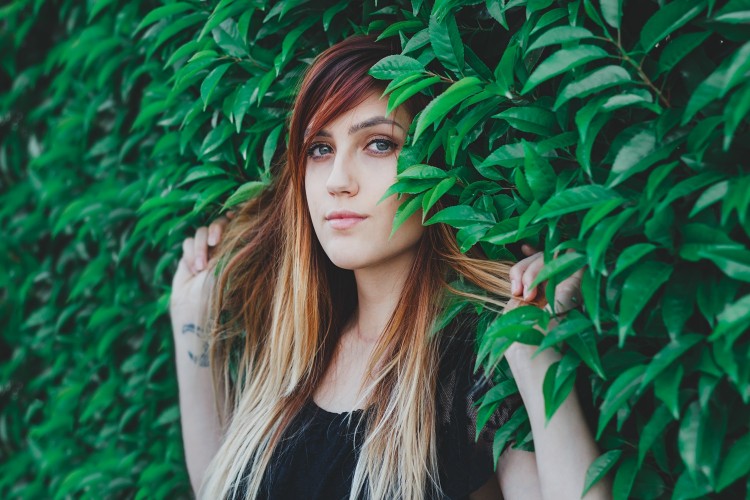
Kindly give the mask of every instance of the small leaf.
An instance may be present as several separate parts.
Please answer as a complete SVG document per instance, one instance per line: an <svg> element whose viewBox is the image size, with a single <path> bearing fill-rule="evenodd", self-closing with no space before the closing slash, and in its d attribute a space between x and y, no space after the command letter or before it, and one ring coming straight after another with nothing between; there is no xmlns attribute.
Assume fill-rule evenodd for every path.
<svg viewBox="0 0 750 500"><path fill-rule="evenodd" d="M375 78L383 80L392 80L405 75L419 74L425 71L424 64L413 58L401 55L390 55L380 60L369 70L369 74Z"/></svg>
<svg viewBox="0 0 750 500"><path fill-rule="evenodd" d="M646 365L638 364L627 369L616 378L608 389L604 397L604 400L600 408L600 414L596 440L600 438L604 429L616 412L627 405L628 401L637 391L643 375L647 369Z"/></svg>
<svg viewBox="0 0 750 500"><path fill-rule="evenodd" d="M561 49L556 52L539 64L532 74L529 77L521 92L522 95L526 94L545 81L579 66L608 56L608 54L605 50L593 45L582 45L571 49Z"/></svg>
<svg viewBox="0 0 750 500"><path fill-rule="evenodd" d="M651 50L654 46L673 32L686 24L692 19L696 17L706 6L706 2L702 0L676 0L666 4L648 19L641 30L640 39L642 48L647 52Z"/></svg>
<svg viewBox="0 0 750 500"><path fill-rule="evenodd" d="M554 171L548 161L538 154L534 147L524 140L523 144L525 155L524 166L527 181L536 201L543 203L554 193L557 177Z"/></svg>
<svg viewBox="0 0 750 500"><path fill-rule="evenodd" d="M622 6L623 0L601 0L601 4L602 16L607 23L612 27L619 30L622 16Z"/></svg>
<svg viewBox="0 0 750 500"><path fill-rule="evenodd" d="M420 114L417 122L413 140L416 142L421 134L431 125L435 122L445 117L448 112L465 99L481 91L481 82L477 77L470 76L462 79L452 85L442 94L430 102L427 106Z"/></svg>
<svg viewBox="0 0 750 500"><path fill-rule="evenodd" d="M739 479L750 474L750 460L747 459L750 457L750 433L735 441L722 461L721 469L718 478L716 486L717 493L721 491Z"/></svg>
<svg viewBox="0 0 750 500"><path fill-rule="evenodd" d="M597 458L589 467L586 473L585 484L581 497L585 496L588 491L599 481L604 477L607 473L617 462L622 454L622 450L610 450Z"/></svg>
<svg viewBox="0 0 750 500"><path fill-rule="evenodd" d="M480 211L468 205L456 205L444 209L437 213L424 224L429 225L437 223L444 223L457 228L461 228L481 222L494 224L494 217L488 213Z"/></svg>
<svg viewBox="0 0 750 500"><path fill-rule="evenodd" d="M429 25L430 42L437 57L447 69L458 75L463 74L464 66L464 48L454 16L446 16L439 21L435 15L430 16Z"/></svg>
<svg viewBox="0 0 750 500"><path fill-rule="evenodd" d="M654 356L645 373L641 385L642 391L649 383L666 369L671 364L688 350L702 340L705 339L705 335L695 334L692 334L679 337L668 344Z"/></svg>
<svg viewBox="0 0 750 500"><path fill-rule="evenodd" d="M559 93L552 110L556 110L561 106L573 98L582 98L611 87L628 83L632 81L631 77L627 70L619 66L613 65L609 65L595 70L583 77L566 85Z"/></svg>
<svg viewBox="0 0 750 500"><path fill-rule="evenodd" d="M569 252L561 255L554 259L550 262L546 262L533 281L528 288L533 288L537 286L542 282L552 278L556 276L558 282L563 280L571 275L586 264L587 258L585 255L574 252Z"/></svg>
<svg viewBox="0 0 750 500"><path fill-rule="evenodd" d="M539 221L547 218L551 218L597 206L604 202L613 200L624 201L615 191L608 189L603 186L593 184L572 187L555 194L541 207L534 220Z"/></svg>
<svg viewBox="0 0 750 500"><path fill-rule="evenodd" d="M558 26L550 29L538 37L528 48L527 52L555 44L562 44L577 40L585 39L596 38L592 32L585 28L574 26Z"/></svg>
<svg viewBox="0 0 750 500"><path fill-rule="evenodd" d="M456 177L450 177L440 181L439 183L426 194L423 200L423 221L429 211L439 200L446 193L455 185L457 181Z"/></svg>
<svg viewBox="0 0 750 500"><path fill-rule="evenodd" d="M675 419L665 405L660 405L653 414L641 431L638 447L638 465L640 467L647 453L658 438L663 436L663 430Z"/></svg>
<svg viewBox="0 0 750 500"><path fill-rule="evenodd" d="M651 298L661 286L667 281L673 270L672 266L666 263L657 261L647 261L638 265L623 283L618 323L619 346L624 345L625 338L636 319Z"/></svg>
<svg viewBox="0 0 750 500"><path fill-rule="evenodd" d="M412 197L411 199L401 204L397 210L394 219L392 231L389 237L393 236L401 225L420 209L424 193L422 193Z"/></svg>
<svg viewBox="0 0 750 500"><path fill-rule="evenodd" d="M253 181L240 185L234 192L225 202L222 209L227 209L247 201L261 193L268 185L264 182Z"/></svg>
<svg viewBox="0 0 750 500"><path fill-rule="evenodd" d="M204 104L203 109L205 111L212 95L216 88L220 80L232 64L233 63L225 63L214 68L204 80L201 85L200 94Z"/></svg>

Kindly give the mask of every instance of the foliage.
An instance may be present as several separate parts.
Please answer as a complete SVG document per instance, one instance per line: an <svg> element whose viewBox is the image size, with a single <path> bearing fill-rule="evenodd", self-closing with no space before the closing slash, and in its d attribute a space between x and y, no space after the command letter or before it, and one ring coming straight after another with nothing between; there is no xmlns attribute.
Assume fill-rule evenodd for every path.
<svg viewBox="0 0 750 500"><path fill-rule="evenodd" d="M252 0L95 2L20 0L1 8L0 179L2 321L0 497L188 497L167 308L169 280L186 232L257 193L269 180L284 143L284 123L302 69L325 47L353 33L378 32L401 39L403 54L380 61L371 74L388 82L392 106L421 91L434 98L413 123L411 145L401 154L395 191L404 195L399 221L422 208L426 224L449 223L464 251L478 244L491 258L514 259L521 240L545 249L544 276L554 284L584 266L583 309L569 314L542 340L533 327L550 317L529 307L499 319L491 310L480 310L480 362L496 372L498 384L486 397L479 416L487 416L501 399L517 390L500 358L511 339L533 343L565 353L544 382L548 416L576 384L590 394L597 413L593 425L603 453L588 473L589 484L610 473L616 498L687 498L748 495L750 436L750 250L750 178L747 167L750 52L750 4L745 0L674 0L667 2L511 0L368 3ZM495 437L496 454L507 445L531 447L530 427L522 409Z"/></svg>

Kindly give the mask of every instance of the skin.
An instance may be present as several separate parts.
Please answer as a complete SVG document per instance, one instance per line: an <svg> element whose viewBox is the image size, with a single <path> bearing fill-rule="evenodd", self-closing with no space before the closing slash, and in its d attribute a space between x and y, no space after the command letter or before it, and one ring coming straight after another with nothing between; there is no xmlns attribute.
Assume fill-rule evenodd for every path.
<svg viewBox="0 0 750 500"><path fill-rule="evenodd" d="M336 354L313 398L317 405L330 412L346 412L359 407L363 395L358 392L366 383L365 363L400 297L407 271L414 259L417 244L423 233L419 212L406 221L391 238L393 219L400 202L394 196L380 202L387 188L395 181L397 158L412 118L402 107L386 117L386 101L373 91L365 101L333 120L315 137L307 159L305 188L312 224L323 249L334 264L354 272L357 286L358 308L343 332ZM537 454L508 448L499 459L496 475L469 497L476 499L580 498L586 469L599 453L584 419L574 390L548 423L545 418L542 384L547 368L560 358L552 348L533 358L534 347L515 344L505 353L530 418ZM174 332L184 331L185 318L194 317L197 304L206 298L201 294L210 267L212 250L220 240L228 218L223 216L208 227L199 228L194 237L185 240L181 259L174 279L171 307ZM510 275L514 297L508 304L509 309L525 304L548 307L540 290L529 287L544 265L542 253L526 245L521 249L527 257L512 267ZM188 450L188 436L185 444L190 475L194 485L199 484L205 466L199 456L210 457L212 448L218 447L219 438L215 431ZM575 305L580 293L581 270L558 285L556 295L558 313ZM186 356L192 364L192 371L187 369L188 361L183 361L185 378L198 371L209 372L194 361L198 347L192 343ZM330 214L337 210L349 210L363 216L357 221L331 221ZM607 483L601 482L585 498L610 498ZM187 427L201 427L210 417L190 415L200 422L183 422L183 436ZM209 391L210 379L202 374L205 390ZM178 356L178 376L183 384ZM384 124L384 118L394 121ZM177 344L179 350L186 344Z"/></svg>

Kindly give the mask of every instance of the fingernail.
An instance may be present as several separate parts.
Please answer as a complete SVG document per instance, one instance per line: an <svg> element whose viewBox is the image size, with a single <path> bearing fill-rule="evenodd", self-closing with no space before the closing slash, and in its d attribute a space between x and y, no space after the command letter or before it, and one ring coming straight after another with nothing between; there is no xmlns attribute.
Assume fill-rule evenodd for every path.
<svg viewBox="0 0 750 500"><path fill-rule="evenodd" d="M517 295L518 294L518 290L517 281L515 280L511 280L511 291L513 295Z"/></svg>
<svg viewBox="0 0 750 500"><path fill-rule="evenodd" d="M212 233L209 233L207 241L208 245L213 246L216 244L216 236L214 232L210 232Z"/></svg>
<svg viewBox="0 0 750 500"><path fill-rule="evenodd" d="M528 299L528 298L531 294L531 290L528 288L527 287L524 291L523 296L524 299Z"/></svg>
<svg viewBox="0 0 750 500"><path fill-rule="evenodd" d="M196 258L195 261L195 266L198 271L202 271L203 269L203 264L202 259L198 258Z"/></svg>

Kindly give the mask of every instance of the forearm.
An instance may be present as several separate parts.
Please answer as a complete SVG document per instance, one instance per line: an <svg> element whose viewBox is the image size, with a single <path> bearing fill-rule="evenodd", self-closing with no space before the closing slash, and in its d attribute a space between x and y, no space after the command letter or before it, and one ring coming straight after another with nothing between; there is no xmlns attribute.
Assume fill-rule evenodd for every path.
<svg viewBox="0 0 750 500"><path fill-rule="evenodd" d="M599 454L596 444L586 423L576 394L574 389L548 422L546 422L542 387L547 368L560 359L559 355L550 348L531 359L537 347L516 344L505 354L515 378L530 420L534 442L536 459L541 490L544 498L579 499L583 490L586 471ZM603 480L586 494L586 499L610 498L610 492L607 484Z"/></svg>
<svg viewBox="0 0 750 500"><path fill-rule="evenodd" d="M179 314L173 312L171 319L175 343L176 364L179 390L179 399L182 433L187 467L193 489L197 492L209 463L218 449L221 437L220 424L216 409L216 400L208 357L208 343L198 335L203 327L199 317L193 313Z"/></svg>

